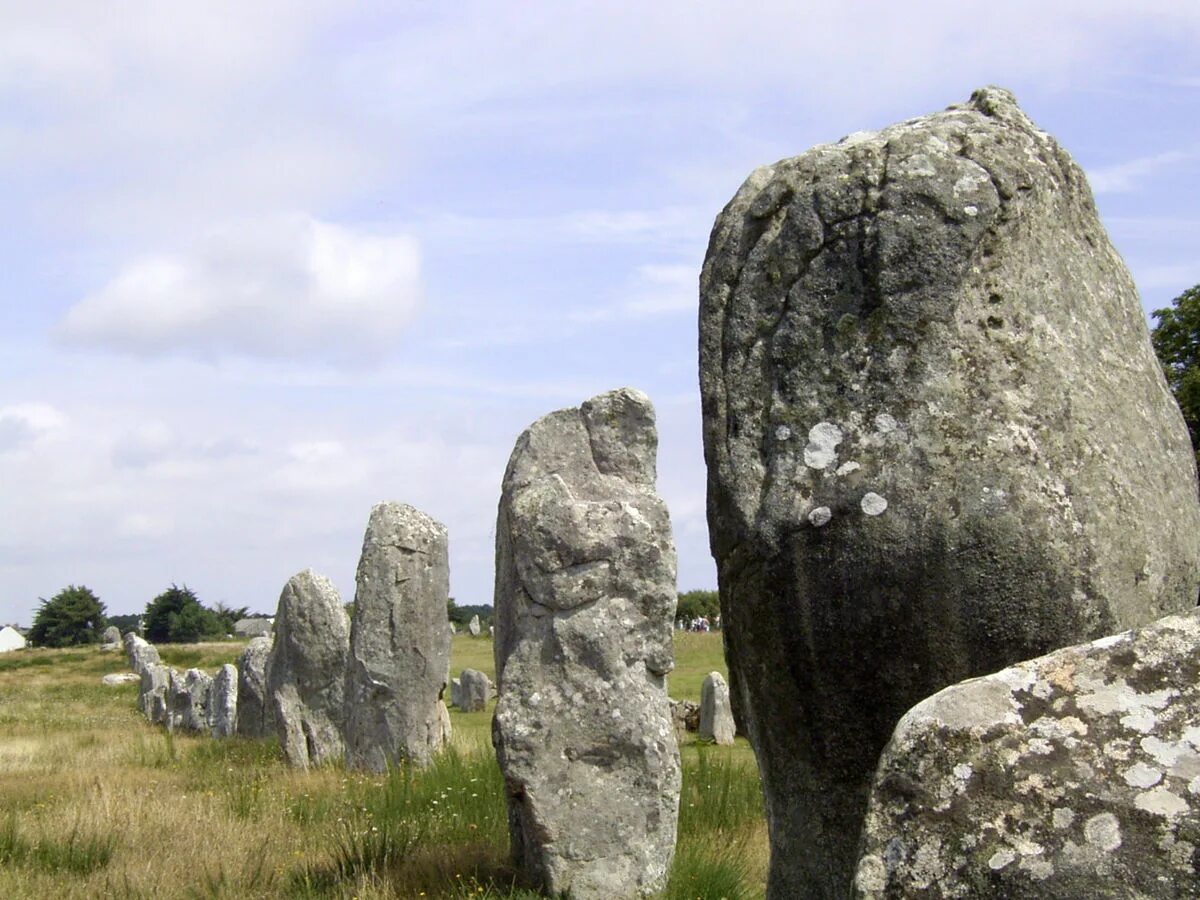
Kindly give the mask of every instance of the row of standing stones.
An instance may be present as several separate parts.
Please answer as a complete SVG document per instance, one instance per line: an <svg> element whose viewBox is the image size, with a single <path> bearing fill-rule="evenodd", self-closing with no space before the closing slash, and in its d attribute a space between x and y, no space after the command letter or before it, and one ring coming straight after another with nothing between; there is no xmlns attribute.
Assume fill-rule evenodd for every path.
<svg viewBox="0 0 1200 900"><path fill-rule="evenodd" d="M705 698L729 697L762 773L771 848L769 898L1007 897L1179 897L1200 895L1200 624L1194 610L1200 578L1200 504L1189 438L1154 357L1134 285L1101 227L1084 175L1052 138L1032 125L1007 91L989 87L946 111L826 145L754 172L716 221L701 277L700 368L711 548L717 564L729 681L706 679ZM541 418L519 437L504 477L496 529L495 658L499 689L492 738L505 777L514 860L548 892L580 898L649 896L663 887L674 850L681 768L665 681L671 669L675 558L666 506L655 492L656 433L649 399L625 388ZM238 688L256 671L277 718L307 707L279 730L290 758L314 763L338 754L368 768L429 757L446 737L445 529L411 508L383 505L372 512L349 633L336 592L312 572L293 577L281 600L274 647L248 647ZM722 741L732 736L734 715L712 709L701 726Z"/></svg>

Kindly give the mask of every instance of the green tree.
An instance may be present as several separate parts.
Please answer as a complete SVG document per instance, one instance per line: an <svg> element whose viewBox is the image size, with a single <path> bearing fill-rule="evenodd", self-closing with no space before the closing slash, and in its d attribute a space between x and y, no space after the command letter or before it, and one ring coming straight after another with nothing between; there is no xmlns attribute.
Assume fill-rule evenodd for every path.
<svg viewBox="0 0 1200 900"><path fill-rule="evenodd" d="M1157 321L1152 333L1153 345L1172 391L1179 405L1188 428L1194 451L1200 451L1200 284L1187 290L1173 300L1171 307L1154 311L1152 315Z"/></svg>
<svg viewBox="0 0 1200 900"><path fill-rule="evenodd" d="M711 621L720 614L719 596L717 591L705 590L692 590L679 594L676 615L676 619L681 619L687 622L697 618L707 616Z"/></svg>
<svg viewBox="0 0 1200 900"><path fill-rule="evenodd" d="M201 605L194 592L185 585L180 587L173 584L170 588L156 597L148 604L144 618L144 630L146 639L153 643L188 643L221 637L224 633L219 615Z"/></svg>
<svg viewBox="0 0 1200 900"><path fill-rule="evenodd" d="M42 599L27 639L36 646L57 647L80 645L99 642L107 622L104 605L88 587L70 585L48 600Z"/></svg>

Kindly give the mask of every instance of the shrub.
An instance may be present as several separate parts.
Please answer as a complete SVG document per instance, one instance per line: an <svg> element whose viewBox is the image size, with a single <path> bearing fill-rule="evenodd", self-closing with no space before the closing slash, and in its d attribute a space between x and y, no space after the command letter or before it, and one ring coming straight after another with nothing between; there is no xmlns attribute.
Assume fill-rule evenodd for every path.
<svg viewBox="0 0 1200 900"><path fill-rule="evenodd" d="M104 605L88 587L71 585L65 588L49 600L42 599L28 638L34 646L61 647L97 643L106 624Z"/></svg>
<svg viewBox="0 0 1200 900"><path fill-rule="evenodd" d="M169 589L157 596L147 607L144 619L145 638L152 643L191 643L206 639L218 638L224 634L219 616L201 605L194 592L185 586L172 585Z"/></svg>

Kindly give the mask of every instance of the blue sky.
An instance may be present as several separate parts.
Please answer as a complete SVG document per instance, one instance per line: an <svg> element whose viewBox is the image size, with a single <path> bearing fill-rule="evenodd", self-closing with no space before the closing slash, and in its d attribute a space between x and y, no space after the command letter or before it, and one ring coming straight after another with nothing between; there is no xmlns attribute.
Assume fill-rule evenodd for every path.
<svg viewBox="0 0 1200 900"><path fill-rule="evenodd" d="M494 522L501 475L517 434L538 416L622 384L645 389L659 409L661 491L673 512L682 589L716 586L707 546L695 352L697 278L712 220L753 168L848 134L960 103L980 84L1003 84L1088 172L1112 240L1129 264L1149 311L1200 280L1200 4L1191 0L883 3L336 3L0 3L0 581L0 622L29 623L38 601L72 582L90 585L113 613L138 611L169 583L188 583L203 600L272 611L287 577L308 565L332 578L348 601L370 505L385 498L415 504L450 527L452 593L463 603L491 602Z"/></svg>

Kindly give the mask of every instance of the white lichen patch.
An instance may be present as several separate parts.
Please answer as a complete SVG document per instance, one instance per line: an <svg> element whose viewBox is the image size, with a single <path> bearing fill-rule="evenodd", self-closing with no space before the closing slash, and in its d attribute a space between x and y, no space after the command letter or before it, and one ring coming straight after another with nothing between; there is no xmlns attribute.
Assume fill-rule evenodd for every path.
<svg viewBox="0 0 1200 900"><path fill-rule="evenodd" d="M995 871L1002 869L1016 860L1018 856L1010 849L1006 848L1002 848L998 850L989 858L988 863L989 868Z"/></svg>
<svg viewBox="0 0 1200 900"><path fill-rule="evenodd" d="M1134 801L1135 807L1146 812L1168 818L1173 818L1182 814L1190 808L1188 802L1177 795L1163 785L1152 790L1137 796Z"/></svg>
<svg viewBox="0 0 1200 900"><path fill-rule="evenodd" d="M835 462L837 457L836 448L842 441L844 437L842 429L832 422L821 422L811 428L809 432L809 441L804 451L804 460L806 465L811 468L821 470L826 469Z"/></svg>
<svg viewBox="0 0 1200 900"><path fill-rule="evenodd" d="M898 430L898 422L893 416L887 413L880 413L874 417L874 424L876 433L880 436L886 436Z"/></svg>
<svg viewBox="0 0 1200 900"><path fill-rule="evenodd" d="M821 527L827 524L832 518L832 512L830 508L826 506L820 506L811 510L808 514L807 519L814 527Z"/></svg>
<svg viewBox="0 0 1200 900"><path fill-rule="evenodd" d="M1124 771L1123 776L1126 783L1132 787L1143 789L1150 788L1162 781L1163 772L1159 769L1138 761Z"/></svg>
<svg viewBox="0 0 1200 900"><path fill-rule="evenodd" d="M1064 830L1069 828L1075 820L1076 816L1072 809L1065 807L1060 807L1053 810L1051 819L1053 827L1058 830Z"/></svg>
<svg viewBox="0 0 1200 900"><path fill-rule="evenodd" d="M859 463L855 461L848 461L837 468L836 475L841 476L845 476L860 469L861 467Z"/></svg>
<svg viewBox="0 0 1200 900"><path fill-rule="evenodd" d="M1088 843L1106 852L1110 852L1120 848L1122 841L1120 822L1112 812L1103 812L1089 818L1084 825L1084 837Z"/></svg>
<svg viewBox="0 0 1200 900"><path fill-rule="evenodd" d="M1139 710L1139 711L1129 714L1121 718L1120 722L1123 727L1143 734L1147 734L1153 730L1158 720L1157 715L1153 712L1149 710Z"/></svg>
<svg viewBox="0 0 1200 900"><path fill-rule="evenodd" d="M775 430L775 436L778 441L786 441L792 436L792 432L789 426L780 424Z"/></svg>
<svg viewBox="0 0 1200 900"><path fill-rule="evenodd" d="M871 516L880 516L888 507L888 501L882 496L874 492L867 492L861 499L860 506L864 514Z"/></svg>

